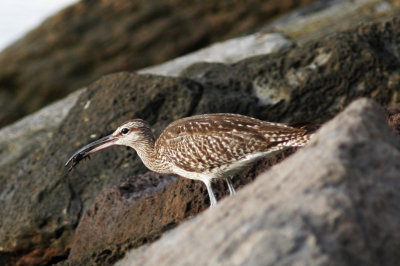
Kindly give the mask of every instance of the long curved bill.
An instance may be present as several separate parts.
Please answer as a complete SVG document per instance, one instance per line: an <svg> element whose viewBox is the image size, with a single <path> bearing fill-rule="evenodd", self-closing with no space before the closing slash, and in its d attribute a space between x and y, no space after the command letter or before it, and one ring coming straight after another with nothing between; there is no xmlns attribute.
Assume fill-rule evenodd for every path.
<svg viewBox="0 0 400 266"><path fill-rule="evenodd" d="M117 138L111 135L108 135L83 147L74 153L68 160L64 166L68 166L71 162L71 168L70 166L69 171L71 171L73 167L77 165L81 160L87 158L91 154L106 148L116 145L115 141L116 143Z"/></svg>

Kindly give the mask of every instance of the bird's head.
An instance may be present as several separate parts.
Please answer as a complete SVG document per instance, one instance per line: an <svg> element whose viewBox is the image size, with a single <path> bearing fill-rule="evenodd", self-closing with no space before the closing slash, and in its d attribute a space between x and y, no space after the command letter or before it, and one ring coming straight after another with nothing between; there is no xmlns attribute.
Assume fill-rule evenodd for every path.
<svg viewBox="0 0 400 266"><path fill-rule="evenodd" d="M148 143L150 141L154 141L154 137L152 133L151 129L149 125L146 121L140 119L136 119L125 122L121 125L111 134L93 142L88 144L77 151L71 156L65 165L67 166L71 161L72 163L71 168L80 162L79 161L87 157L91 154L109 147L116 145L120 145L127 146L131 147L135 149L144 143Z"/></svg>
<svg viewBox="0 0 400 266"><path fill-rule="evenodd" d="M108 136L111 142L115 145L120 145L129 146L135 148L136 146L153 138L153 134L149 125L146 121L139 119L131 120L124 123L117 128L112 134Z"/></svg>

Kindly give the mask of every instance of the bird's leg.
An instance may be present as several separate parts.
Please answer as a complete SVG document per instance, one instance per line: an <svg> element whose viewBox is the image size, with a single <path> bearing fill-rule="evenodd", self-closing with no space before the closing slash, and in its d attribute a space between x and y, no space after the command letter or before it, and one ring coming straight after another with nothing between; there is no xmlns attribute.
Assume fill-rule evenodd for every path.
<svg viewBox="0 0 400 266"><path fill-rule="evenodd" d="M230 196L232 196L236 194L235 188L234 188L231 177L229 176L225 178L228 185L228 187L230 192Z"/></svg>
<svg viewBox="0 0 400 266"><path fill-rule="evenodd" d="M210 207L214 207L217 203L217 200L214 193L213 193L211 184L210 180L203 180L203 181L205 184L209 195L210 201Z"/></svg>

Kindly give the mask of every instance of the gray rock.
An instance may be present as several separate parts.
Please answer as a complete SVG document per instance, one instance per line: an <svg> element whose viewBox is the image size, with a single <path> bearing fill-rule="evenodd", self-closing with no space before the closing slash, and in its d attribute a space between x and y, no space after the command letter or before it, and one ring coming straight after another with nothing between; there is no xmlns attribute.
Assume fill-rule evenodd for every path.
<svg viewBox="0 0 400 266"><path fill-rule="evenodd" d="M27 116L11 125L0 130L0 167L1 167L9 163L14 163L24 158L28 154L34 150L45 148L51 138L54 131L60 124L66 116L71 108L75 103L84 89L81 89L65 98L54 103L32 114Z"/></svg>
<svg viewBox="0 0 400 266"><path fill-rule="evenodd" d="M201 62L233 63L248 57L264 54L274 53L290 47L294 45L294 43L282 34L274 33L257 33L251 35L235 38L222 42L211 45L210 46L184 56L177 58L156 66L152 66L138 71L138 73L143 73L158 74L172 76L178 76L182 70L194 63Z"/></svg>
<svg viewBox="0 0 400 266"><path fill-rule="evenodd" d="M381 108L370 100L362 99L353 103L342 113L321 128L316 134L309 145L261 176L253 183L244 188L234 197L226 198L216 208L210 209L166 234L158 241L148 246L129 252L127 256L115 265L400 265L400 232L399 228L400 220L400 147L398 137L391 135Z"/></svg>
<svg viewBox="0 0 400 266"><path fill-rule="evenodd" d="M191 79L203 84L232 91L244 90L250 95L256 98L255 104L262 107L256 115L272 122L277 120L290 123L294 121L317 121L322 123L340 111L356 97L368 96L378 100L382 104L399 101L397 91L400 85L398 68L399 64L399 58L400 38L394 37L400 26L400 21L398 17L391 18L358 25L355 28L310 41L300 46L277 53L249 58L233 64L211 63L201 63L193 64L182 72L181 76ZM290 117L283 118L284 114L290 114ZM374 67L378 65L386 67Z"/></svg>

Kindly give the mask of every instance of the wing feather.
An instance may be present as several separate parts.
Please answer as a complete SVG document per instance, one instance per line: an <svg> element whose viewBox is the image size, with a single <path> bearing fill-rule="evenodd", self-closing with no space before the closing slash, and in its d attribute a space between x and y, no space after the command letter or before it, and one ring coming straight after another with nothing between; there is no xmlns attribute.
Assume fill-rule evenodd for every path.
<svg viewBox="0 0 400 266"><path fill-rule="evenodd" d="M206 172L216 168L220 168L242 159L251 154L268 151L269 148L276 145L281 142L286 141L303 134L303 130L292 128L286 125L266 122L253 118L245 116L233 114L209 114L190 117L178 120L169 125L160 136L156 143L156 149L162 145L164 156L168 157L169 161L178 167L190 172Z"/></svg>

